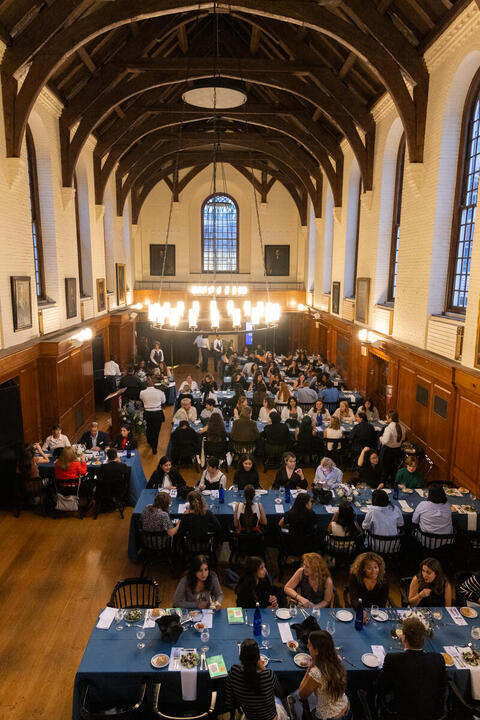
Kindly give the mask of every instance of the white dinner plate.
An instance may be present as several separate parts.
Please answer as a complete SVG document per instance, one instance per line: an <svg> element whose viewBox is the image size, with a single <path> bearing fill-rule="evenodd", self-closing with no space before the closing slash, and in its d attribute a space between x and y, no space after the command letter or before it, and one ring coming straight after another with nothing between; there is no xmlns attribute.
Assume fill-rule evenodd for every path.
<svg viewBox="0 0 480 720"><path fill-rule="evenodd" d="M164 653L160 653L153 656L150 661L152 666L156 669L160 669L166 667L169 663L170 659L168 655Z"/></svg>
<svg viewBox="0 0 480 720"><path fill-rule="evenodd" d="M311 658L310 654L304 653L299 653L294 656L293 660L297 665L298 666L302 668L306 668L310 664Z"/></svg>
<svg viewBox="0 0 480 720"><path fill-rule="evenodd" d="M166 613L165 609L161 608L155 608L155 614L151 614L153 613L153 609L149 609L147 612L148 617L152 620L156 620L159 618L163 617Z"/></svg>
<svg viewBox="0 0 480 720"><path fill-rule="evenodd" d="M209 495L211 494L211 490L203 490L202 493L204 495Z"/></svg>
<svg viewBox="0 0 480 720"><path fill-rule="evenodd" d="M344 622L349 622L354 619L353 618L354 616L352 612L348 610L342 610L344 609L337 611L337 612L335 616L339 621Z"/></svg>
<svg viewBox="0 0 480 720"><path fill-rule="evenodd" d="M269 660L269 659L266 655L262 654L260 654L260 660L262 660L267 667Z"/></svg>
<svg viewBox="0 0 480 720"><path fill-rule="evenodd" d="M389 619L388 616L387 612L382 610L375 611L375 615L372 614L372 619L378 622L385 622Z"/></svg>
<svg viewBox="0 0 480 720"><path fill-rule="evenodd" d="M366 653L362 655L361 659L364 665L365 665L370 668L376 668L380 665L380 661L378 657L372 653Z"/></svg>
<svg viewBox="0 0 480 720"><path fill-rule="evenodd" d="M289 620L291 616L290 617L290 612L287 608L281 608L276 610L276 616L278 619L285 620Z"/></svg>
<svg viewBox="0 0 480 720"><path fill-rule="evenodd" d="M473 619L478 617L478 613L474 608L467 606L465 607L460 608L460 612L464 617L468 618Z"/></svg>

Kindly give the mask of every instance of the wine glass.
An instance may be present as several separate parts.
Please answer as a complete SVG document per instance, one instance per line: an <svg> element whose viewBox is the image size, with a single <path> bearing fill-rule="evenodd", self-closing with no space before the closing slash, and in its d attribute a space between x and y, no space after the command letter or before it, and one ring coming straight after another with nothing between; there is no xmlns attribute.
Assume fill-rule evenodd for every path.
<svg viewBox="0 0 480 720"><path fill-rule="evenodd" d="M335 622L333 619L327 621L326 629L329 634L333 637L336 631L336 627Z"/></svg>
<svg viewBox="0 0 480 720"><path fill-rule="evenodd" d="M266 638L268 638L270 634L270 625L268 624L262 624L261 633L262 637L265 638L262 643L263 648L266 650L269 648L269 643L267 639Z"/></svg>
<svg viewBox="0 0 480 720"><path fill-rule="evenodd" d="M377 605L372 605L370 609L370 614L372 619L375 620L377 619L379 610L379 606Z"/></svg>
<svg viewBox="0 0 480 720"><path fill-rule="evenodd" d="M117 609L115 614L116 630L117 631L121 631L124 629L122 624L121 624L124 618L125 614L125 610L121 609Z"/></svg>
<svg viewBox="0 0 480 720"><path fill-rule="evenodd" d="M476 626L473 626L471 629L471 635L472 639L477 640L477 641L480 640L480 627Z"/></svg>
<svg viewBox="0 0 480 720"><path fill-rule="evenodd" d="M200 636L202 643L208 643L210 636L208 628L204 628ZM202 647L202 651L204 650Z"/></svg>
<svg viewBox="0 0 480 720"><path fill-rule="evenodd" d="M232 490L235 495L238 491L238 486L235 484L232 485Z"/></svg>
<svg viewBox="0 0 480 720"><path fill-rule="evenodd" d="M182 608L181 611L181 619L182 623L188 621L190 618L190 614L188 609L186 608Z"/></svg>
<svg viewBox="0 0 480 720"><path fill-rule="evenodd" d="M320 608L316 607L312 609L312 615L316 618L317 622L320 622L320 618L321 614L320 612Z"/></svg>
<svg viewBox="0 0 480 720"><path fill-rule="evenodd" d="M296 605L291 605L290 608L290 616L291 618L295 618L297 615L298 610Z"/></svg>
<svg viewBox="0 0 480 720"><path fill-rule="evenodd" d="M145 632L142 628L136 631L136 636L139 642L137 644L137 648L141 650L145 647L145 643L141 641L145 638Z"/></svg>

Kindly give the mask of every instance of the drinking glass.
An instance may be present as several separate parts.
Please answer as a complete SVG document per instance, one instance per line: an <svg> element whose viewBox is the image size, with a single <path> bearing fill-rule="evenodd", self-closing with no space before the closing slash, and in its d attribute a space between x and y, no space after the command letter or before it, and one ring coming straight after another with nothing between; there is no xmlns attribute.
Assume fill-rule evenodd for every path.
<svg viewBox="0 0 480 720"><path fill-rule="evenodd" d="M295 618L297 615L297 606L295 605L291 605L290 608L290 616L291 618Z"/></svg>
<svg viewBox="0 0 480 720"><path fill-rule="evenodd" d="M433 610L432 613L433 618L437 621L441 621L443 617L443 613L442 609L436 608L438 609Z"/></svg>
<svg viewBox="0 0 480 720"><path fill-rule="evenodd" d="M232 491L236 494L238 491L238 486L235 484L233 484L232 487Z"/></svg>
<svg viewBox="0 0 480 720"><path fill-rule="evenodd" d="M370 609L370 613L373 620L376 620L378 616L379 608L379 606L377 605L372 605Z"/></svg>
<svg viewBox="0 0 480 720"><path fill-rule="evenodd" d="M188 621L190 618L190 614L188 609L184 608L182 608L181 611L181 621L184 622Z"/></svg>
<svg viewBox="0 0 480 720"><path fill-rule="evenodd" d="M270 625L268 624L262 624L261 633L263 638L265 638L262 643L263 648L268 649L269 647L269 643L267 639L269 637L270 633Z"/></svg>
<svg viewBox="0 0 480 720"><path fill-rule="evenodd" d="M200 637L203 644L208 642L210 637L209 631L206 627L202 632Z"/></svg>
<svg viewBox="0 0 480 720"><path fill-rule="evenodd" d="M141 650L145 647L145 643L141 641L145 638L145 631L141 629L140 629L136 631L136 636L139 641L137 644L137 648Z"/></svg>
<svg viewBox="0 0 480 720"><path fill-rule="evenodd" d="M118 631L122 631L123 629L123 625L121 624L123 620L125 615L125 611L122 609L117 609L115 615L116 628L114 628Z"/></svg>
<svg viewBox="0 0 480 720"><path fill-rule="evenodd" d="M312 615L316 618L317 622L320 622L320 617L321 613L320 612L320 608L316 608L318 607L312 609Z"/></svg>
<svg viewBox="0 0 480 720"><path fill-rule="evenodd" d="M333 637L333 636L335 633L336 629L336 625L334 620L332 619L333 620L328 620L326 628L327 632Z"/></svg>
<svg viewBox="0 0 480 720"><path fill-rule="evenodd" d="M480 627L477 626L473 626L471 630L471 635L472 639L477 640L477 641L480 640Z"/></svg>

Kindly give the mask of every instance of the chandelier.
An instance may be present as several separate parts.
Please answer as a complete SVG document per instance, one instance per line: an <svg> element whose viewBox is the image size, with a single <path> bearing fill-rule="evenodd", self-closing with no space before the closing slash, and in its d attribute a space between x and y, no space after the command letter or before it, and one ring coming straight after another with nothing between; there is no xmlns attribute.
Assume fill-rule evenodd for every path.
<svg viewBox="0 0 480 720"><path fill-rule="evenodd" d="M187 309L184 301L179 301L174 304L168 301L161 301L176 182L177 182L183 123L183 117L179 127L179 139L176 159L163 257L163 265L160 279L159 300L149 305L148 314L149 321L159 329L189 332L193 330L204 333L222 330L240 333L253 329L266 329L277 325L281 316L281 307L279 303L271 302L265 263L263 240L257 194L254 181L252 183L265 285L265 301L259 301L254 304L249 299L243 299L248 293L248 287L232 283L220 286L216 282L217 266L216 262L218 242L221 236L217 231L217 212L212 212L214 253L213 272L213 282L203 285L197 285L190 288L191 295L203 298L202 302L194 299ZM214 69L213 78L207 81L202 89L208 91L209 105L213 111L213 133L214 137L212 159L213 170L211 188L212 206L221 205L221 200L217 200L217 177L220 149L220 142L217 129L217 109L224 107L226 83L219 77ZM218 60L218 19L215 0L213 7L216 20L215 56ZM222 195L228 195L222 162L221 162L223 182ZM183 96L184 104L193 102L186 91ZM248 123L245 123L246 132L248 136ZM251 173L254 179L253 163ZM245 92L243 102L247 100Z"/></svg>

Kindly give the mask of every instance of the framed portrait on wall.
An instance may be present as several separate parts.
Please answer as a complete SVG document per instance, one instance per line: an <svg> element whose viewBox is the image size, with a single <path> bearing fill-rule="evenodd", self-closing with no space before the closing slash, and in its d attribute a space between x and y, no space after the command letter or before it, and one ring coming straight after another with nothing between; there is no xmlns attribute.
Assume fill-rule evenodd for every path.
<svg viewBox="0 0 480 720"><path fill-rule="evenodd" d="M366 325L368 322L369 300L370 282L370 278L357 278L355 312L355 320Z"/></svg>
<svg viewBox="0 0 480 720"><path fill-rule="evenodd" d="M126 268L125 264L116 263L116 275L117 297L117 305L121 305L126 303Z"/></svg>
<svg viewBox="0 0 480 720"><path fill-rule="evenodd" d="M265 267L267 276L288 276L290 273L290 249L289 245L265 245Z"/></svg>
<svg viewBox="0 0 480 720"><path fill-rule="evenodd" d="M28 276L11 276L11 283L12 303L14 332L24 330L32 327L32 313L31 290L31 278Z"/></svg>
<svg viewBox="0 0 480 720"><path fill-rule="evenodd" d="M339 314L340 300L340 291L341 283L338 281L332 281L332 292L331 296L332 310L331 310L333 314Z"/></svg>
<svg viewBox="0 0 480 720"><path fill-rule="evenodd" d="M105 278L97 278L96 282L97 294L97 311L100 312L104 311L106 308L106 301Z"/></svg>
<svg viewBox="0 0 480 720"><path fill-rule="evenodd" d="M67 319L77 316L77 303L76 282L76 278L65 278L65 286L66 308L66 315Z"/></svg>
<svg viewBox="0 0 480 720"><path fill-rule="evenodd" d="M175 245L155 244L150 244L150 275L156 275L175 276L176 270Z"/></svg>

